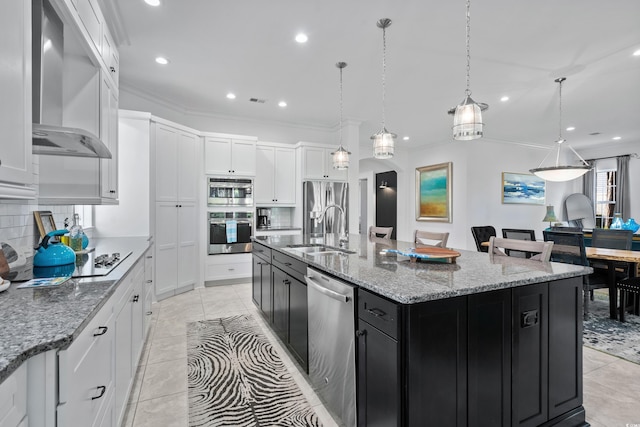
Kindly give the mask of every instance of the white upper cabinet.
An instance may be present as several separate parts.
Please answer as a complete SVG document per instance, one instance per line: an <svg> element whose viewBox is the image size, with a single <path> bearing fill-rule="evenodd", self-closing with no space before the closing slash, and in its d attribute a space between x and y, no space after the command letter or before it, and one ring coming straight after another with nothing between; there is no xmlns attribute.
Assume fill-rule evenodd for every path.
<svg viewBox="0 0 640 427"><path fill-rule="evenodd" d="M100 159L101 179L101 194L103 198L112 199L118 199L118 91L112 87L111 81L106 77L106 73L103 70L101 80L100 101L101 105L100 112L100 138L108 148L112 155L112 159Z"/></svg>
<svg viewBox="0 0 640 427"><path fill-rule="evenodd" d="M303 165L302 170L304 180L319 180L342 181L347 181L348 177L348 170L337 170L332 167L332 153L338 148L329 148L313 146L302 146L302 153Z"/></svg>
<svg viewBox="0 0 640 427"><path fill-rule="evenodd" d="M256 149L256 174L254 182L254 193L255 203L262 205L295 205L296 172L296 156L295 149L277 146L264 145L259 144Z"/></svg>
<svg viewBox="0 0 640 427"><path fill-rule="evenodd" d="M33 178L32 168L31 95L31 2L20 0L4 0L2 4L2 13L0 13L0 38L2 42L2 59L0 63L0 91L2 99L0 106L0 124L2 131L0 138L0 198L30 199L35 197L35 190L30 186Z"/></svg>
<svg viewBox="0 0 640 427"><path fill-rule="evenodd" d="M197 198L197 149L198 135L158 123L155 127L155 202L165 201L172 202L182 201L187 202L195 202Z"/></svg>
<svg viewBox="0 0 640 427"><path fill-rule="evenodd" d="M256 142L252 140L246 140L229 138L205 137L205 174L211 175L255 176L256 172Z"/></svg>
<svg viewBox="0 0 640 427"><path fill-rule="evenodd" d="M102 32L104 21L103 16L96 0L76 0L76 6L79 18L85 29L88 34L89 41L92 43L97 52L102 52Z"/></svg>

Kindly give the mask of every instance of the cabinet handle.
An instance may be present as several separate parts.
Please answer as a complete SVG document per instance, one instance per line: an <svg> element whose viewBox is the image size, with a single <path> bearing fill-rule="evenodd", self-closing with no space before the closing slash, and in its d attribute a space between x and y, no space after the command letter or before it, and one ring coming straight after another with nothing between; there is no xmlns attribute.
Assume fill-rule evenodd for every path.
<svg viewBox="0 0 640 427"><path fill-rule="evenodd" d="M97 390L100 390L100 394L97 396L92 397L91 400L95 400L100 398L105 394L106 390L106 386L99 386L98 385Z"/></svg>
<svg viewBox="0 0 640 427"><path fill-rule="evenodd" d="M147 257L146 255L146 258L151 259L154 257L152 255L148 255Z"/></svg>
<svg viewBox="0 0 640 427"><path fill-rule="evenodd" d="M0 165L2 165L2 160L0 158Z"/></svg>
<svg viewBox="0 0 640 427"><path fill-rule="evenodd" d="M98 330L93 334L94 338L95 336L99 336L103 335L107 332L108 328L109 327L103 326L101 326L97 328Z"/></svg>
<svg viewBox="0 0 640 427"><path fill-rule="evenodd" d="M151 283L154 281L150 280L147 280L146 283Z"/></svg>
<svg viewBox="0 0 640 427"><path fill-rule="evenodd" d="M178 207L182 207L182 205L178 205Z"/></svg>
<svg viewBox="0 0 640 427"><path fill-rule="evenodd" d="M284 279L283 282L285 285L290 285L291 283L291 281L287 279Z"/></svg>
<svg viewBox="0 0 640 427"><path fill-rule="evenodd" d="M111 72L113 73L117 72L116 71L115 67L111 66L110 69Z"/></svg>
<svg viewBox="0 0 640 427"><path fill-rule="evenodd" d="M109 190L109 192L113 194L114 193L116 193L116 191L114 190Z"/></svg>
<svg viewBox="0 0 640 427"><path fill-rule="evenodd" d="M152 311L148 311L147 310L146 315L152 315Z"/></svg>
<svg viewBox="0 0 640 427"><path fill-rule="evenodd" d="M229 268L228 271L233 271L236 269L232 268Z"/></svg>
<svg viewBox="0 0 640 427"><path fill-rule="evenodd" d="M136 303L139 302L139 295L135 295L133 298L132 302Z"/></svg>
<svg viewBox="0 0 640 427"><path fill-rule="evenodd" d="M379 318L385 316L387 313L379 309L375 308L371 309L366 309L367 313Z"/></svg>
<svg viewBox="0 0 640 427"><path fill-rule="evenodd" d="M288 262L285 262L284 265L289 267L292 266L292 263Z"/></svg>
<svg viewBox="0 0 640 427"><path fill-rule="evenodd" d="M538 310L533 310L529 311L525 311L521 313L521 328L526 328L531 327L537 324L539 319L538 314Z"/></svg>
<svg viewBox="0 0 640 427"><path fill-rule="evenodd" d="M356 337L358 337L365 336L366 334L366 330L357 330L355 333Z"/></svg>

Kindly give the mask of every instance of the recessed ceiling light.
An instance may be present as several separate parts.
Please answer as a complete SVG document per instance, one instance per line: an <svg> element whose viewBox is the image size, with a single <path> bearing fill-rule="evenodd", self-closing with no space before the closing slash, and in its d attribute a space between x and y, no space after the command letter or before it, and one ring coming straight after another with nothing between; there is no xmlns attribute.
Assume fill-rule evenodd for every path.
<svg viewBox="0 0 640 427"><path fill-rule="evenodd" d="M145 2L146 3L151 6L159 6L160 4L160 0L144 0Z"/></svg>
<svg viewBox="0 0 640 427"><path fill-rule="evenodd" d="M619 140L622 138L620 136L616 136L611 139L615 140Z"/></svg>
<svg viewBox="0 0 640 427"><path fill-rule="evenodd" d="M507 96L502 96L500 99L500 101L505 102L509 100L509 97Z"/></svg>
<svg viewBox="0 0 640 427"><path fill-rule="evenodd" d="M231 99L235 99L236 97L237 96L233 93L228 93L226 96L226 98Z"/></svg>
<svg viewBox="0 0 640 427"><path fill-rule="evenodd" d="M404 140L406 141L410 139L410 137L408 136L404 136L403 139Z"/></svg>
<svg viewBox="0 0 640 427"><path fill-rule="evenodd" d="M566 131L571 131L575 130L575 127L571 126L569 127L568 128L567 126Z"/></svg>
<svg viewBox="0 0 640 427"><path fill-rule="evenodd" d="M286 107L287 105L288 104L284 101L280 101L278 104L279 107Z"/></svg>
<svg viewBox="0 0 640 427"><path fill-rule="evenodd" d="M301 43L305 43L308 41L308 37L306 34L302 33L298 33L295 37L296 42Z"/></svg>
<svg viewBox="0 0 640 427"><path fill-rule="evenodd" d="M167 65L169 62L169 60L163 57L156 57L155 60L158 64L165 65Z"/></svg>
<svg viewBox="0 0 640 427"><path fill-rule="evenodd" d="M633 54L633 56L640 56L640 49L636 50Z"/></svg>

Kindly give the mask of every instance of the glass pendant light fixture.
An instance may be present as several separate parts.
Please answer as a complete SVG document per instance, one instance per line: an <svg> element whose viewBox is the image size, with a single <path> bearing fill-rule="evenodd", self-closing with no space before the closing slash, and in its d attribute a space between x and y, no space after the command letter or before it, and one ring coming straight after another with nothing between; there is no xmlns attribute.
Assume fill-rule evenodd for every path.
<svg viewBox="0 0 640 427"><path fill-rule="evenodd" d="M477 103L471 98L470 81L470 0L467 0L466 5L466 84L465 97L461 103L453 109L449 110L449 114L454 114L453 135L454 140L471 140L481 138L483 135L482 111L488 110L488 105L483 103Z"/></svg>
<svg viewBox="0 0 640 427"><path fill-rule="evenodd" d="M579 158L582 163L581 165L559 165L561 149L565 140L562 135L562 83L567 79L562 77L554 80L559 86L559 137L557 141L556 161L554 166L542 167L542 166L553 150L549 151L538 167L530 170L530 172L543 179L549 181L562 182L575 179L583 175L593 168L571 147L566 144L573 153Z"/></svg>
<svg viewBox="0 0 640 427"><path fill-rule="evenodd" d="M349 165L349 155L352 154L342 147L342 129L343 107L343 81L342 77L343 69L347 66L347 62L339 62L335 64L340 71L340 87L339 91L340 109L339 136L339 142L340 144L338 150L332 153L333 168L339 170L344 170L348 169Z"/></svg>
<svg viewBox="0 0 640 427"><path fill-rule="evenodd" d="M373 141L374 155L375 159L387 159L393 157L394 153L395 139L398 135L388 132L385 126L385 83L386 61L386 29L390 26L392 21L386 17L377 21L377 27L381 28L383 32L383 49L382 72L382 130L370 137Z"/></svg>

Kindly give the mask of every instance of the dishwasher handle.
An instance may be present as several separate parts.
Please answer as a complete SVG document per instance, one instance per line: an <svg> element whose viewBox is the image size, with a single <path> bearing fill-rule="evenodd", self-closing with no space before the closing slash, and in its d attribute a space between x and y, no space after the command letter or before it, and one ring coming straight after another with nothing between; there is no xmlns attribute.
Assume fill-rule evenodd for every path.
<svg viewBox="0 0 640 427"><path fill-rule="evenodd" d="M345 295L327 288L321 285L316 282L310 277L305 275L304 277L307 284L321 293L332 298L345 303L349 302L351 298L347 295Z"/></svg>

